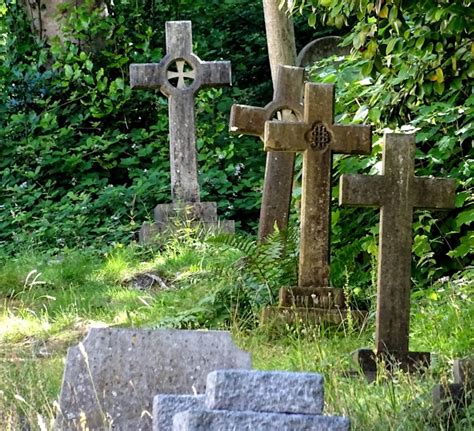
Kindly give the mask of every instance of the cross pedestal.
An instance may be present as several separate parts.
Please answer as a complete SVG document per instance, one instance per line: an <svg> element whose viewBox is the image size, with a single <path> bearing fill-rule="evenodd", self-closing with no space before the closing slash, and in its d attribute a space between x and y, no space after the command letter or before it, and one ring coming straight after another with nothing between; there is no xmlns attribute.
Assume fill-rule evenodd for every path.
<svg viewBox="0 0 474 431"><path fill-rule="evenodd" d="M455 180L414 177L415 136L406 134L386 134L383 152L383 175L368 176L362 175L342 175L340 182L340 192L339 199L341 205L376 207L381 207L378 261L376 332L376 341L375 352L366 349L358 351L357 358L364 371L372 372L377 370L376 360L381 357L390 364L394 364L408 370L430 365L430 354L426 352L409 352L409 330L413 209L442 209L454 207Z"/></svg>
<svg viewBox="0 0 474 431"><path fill-rule="evenodd" d="M154 212L156 224L145 224L140 231L140 241L145 242L153 238L153 236L169 224L170 217L178 215L207 224L215 224L217 220L216 203L200 203L195 136L195 110L194 97L197 91L204 87L217 87L231 84L231 69L230 62L203 62L192 51L192 30L190 21L166 22L166 55L159 63L135 64L130 65L130 83L132 89L158 89L169 98L169 124L172 204L157 205ZM227 228L233 231L233 222L227 222Z"/></svg>
<svg viewBox="0 0 474 431"><path fill-rule="evenodd" d="M295 122L281 121L266 121L265 126L264 142L266 151L303 152L303 167L301 213L301 237L298 286L290 289L282 289L280 296L280 311L291 319L295 312L306 315L317 321L323 320L338 323L347 317L343 290L330 288L329 279L329 241L331 194L332 153L357 154L369 154L371 150L371 128L365 125L333 125L334 86L318 84L306 83L305 87L303 120ZM363 313L354 311L354 317L361 318Z"/></svg>
<svg viewBox="0 0 474 431"><path fill-rule="evenodd" d="M278 65L277 76L273 100L264 107L257 107L241 105L232 105L229 128L232 133L236 133L264 138L265 122L270 120L301 121L303 117L303 108L302 101L304 82L304 69L290 66ZM258 238L261 242L273 230L275 220L280 230L286 229L288 220L290 200L286 197L291 194L291 186L288 192L285 187L293 181L287 182L287 175L275 175L273 183L266 181L265 189L262 198ZM271 157L278 159L281 153L271 153ZM293 164L292 160L290 177L293 178Z"/></svg>

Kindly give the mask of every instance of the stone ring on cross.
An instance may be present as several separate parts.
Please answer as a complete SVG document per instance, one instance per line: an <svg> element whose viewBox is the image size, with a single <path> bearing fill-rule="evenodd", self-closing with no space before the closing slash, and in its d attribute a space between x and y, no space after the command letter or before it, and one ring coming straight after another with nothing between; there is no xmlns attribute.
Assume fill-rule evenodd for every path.
<svg viewBox="0 0 474 431"><path fill-rule="evenodd" d="M169 64L166 72L166 76L169 83L174 87L181 89L185 89L191 86L196 78L196 71L191 64L183 59L177 59Z"/></svg>
<svg viewBox="0 0 474 431"><path fill-rule="evenodd" d="M271 115L270 120L285 121L297 121L302 120L302 115L296 110L289 108L281 108L283 109L279 109Z"/></svg>

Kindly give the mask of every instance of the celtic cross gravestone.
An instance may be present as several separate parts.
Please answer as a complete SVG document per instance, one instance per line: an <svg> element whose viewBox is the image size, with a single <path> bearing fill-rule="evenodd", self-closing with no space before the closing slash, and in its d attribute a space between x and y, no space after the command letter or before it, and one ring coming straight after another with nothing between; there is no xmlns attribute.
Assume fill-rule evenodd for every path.
<svg viewBox="0 0 474 431"><path fill-rule="evenodd" d="M303 67L312 65L316 62L329 57L334 56L342 57L348 55L350 52L350 46L340 46L340 45L344 39L338 36L326 36L314 40L305 46L298 55L296 62L297 65ZM339 62L335 61L336 65Z"/></svg>
<svg viewBox="0 0 474 431"><path fill-rule="evenodd" d="M454 207L455 180L414 177L415 136L406 134L386 134L383 152L383 168L382 175L369 176L361 175L345 175L341 176L339 201L341 205L377 207L381 208L378 265L377 307L376 322L376 354L389 355L405 368L421 363L425 365L429 364L430 356L428 352L409 352L409 329L411 274L412 228L413 210L418 208L429 209L440 209ZM366 371L376 370L375 356L371 350L359 350L358 360Z"/></svg>
<svg viewBox="0 0 474 431"><path fill-rule="evenodd" d="M135 64L130 65L130 82L133 89L159 89L169 100L169 123L171 178L171 194L173 205L158 205L155 209L156 226L145 225L141 231L141 239L145 241L155 232L165 226L169 219L180 209L186 208L192 218L205 222L217 222L216 203L200 203L195 136L195 109L194 98L197 91L204 87L217 87L231 84L231 69L230 62L223 61L215 62L203 62L192 52L192 29L190 21L166 22L166 55L159 63Z"/></svg>
<svg viewBox="0 0 474 431"><path fill-rule="evenodd" d="M230 132L247 135L259 136L263 141L265 122L272 119L278 120L293 121L301 120L303 116L302 96L304 85L304 69L290 66L278 65L277 76L274 92L273 100L264 107L257 107L241 105L232 105L230 120ZM274 176L272 181L266 187L266 193L272 198L262 201L259 229L259 239L261 240L273 230L273 225L276 221L287 220L289 209L288 205L289 201L281 192L285 187L287 178L280 176ZM279 229L284 229L287 225L279 225ZM282 216L281 211L286 211Z"/></svg>
<svg viewBox="0 0 474 431"><path fill-rule="evenodd" d="M303 152L303 175L301 211L301 237L298 288L282 289L280 296L280 305L284 307L302 306L315 309L321 308L325 310L344 305L342 290L329 288L329 239L331 192L332 153L357 154L369 154L371 150L371 128L365 125L333 125L334 85L306 83L304 99L304 117L302 121L295 122L281 121L266 121L264 141L266 151ZM342 316L338 311L334 316Z"/></svg>

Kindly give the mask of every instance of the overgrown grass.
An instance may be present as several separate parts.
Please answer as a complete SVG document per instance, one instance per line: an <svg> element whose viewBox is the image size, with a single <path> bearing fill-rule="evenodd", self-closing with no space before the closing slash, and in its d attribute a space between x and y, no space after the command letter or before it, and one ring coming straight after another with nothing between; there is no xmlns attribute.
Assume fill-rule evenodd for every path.
<svg viewBox="0 0 474 431"><path fill-rule="evenodd" d="M398 374L391 381L381 374L375 383L368 384L362 377L348 378L343 374L353 367L350 354L359 347L373 346L374 322L372 311L366 326L359 328L347 324L341 327L306 327L300 324L277 331L270 327L256 326L256 314L263 297L269 300L277 284L283 280L268 263L268 259L284 268L294 256L273 244L263 252L247 237L234 242L204 241L186 229L167 241L159 251L135 246L117 246L104 256L92 250L65 251L60 257L31 251L19 253L15 258L0 257L0 429L22 429L23 424L29 424L32 429L49 429L55 410L67 347L78 342L91 326L218 328L231 329L237 343L252 353L255 368L321 372L325 376L326 412L346 415L351 418L354 430L397 430L448 429L446 420L434 417L431 402L431 390L434 384L451 380L450 367L453 359L473 352L474 316L472 273L467 272L461 277L443 281L428 290L414 291L412 301L411 350L428 350L434 353L433 368L423 377ZM464 430L474 427L474 410L471 406L452 422L452 429ZM137 290L130 281L137 274L152 274L162 282L145 290Z"/></svg>

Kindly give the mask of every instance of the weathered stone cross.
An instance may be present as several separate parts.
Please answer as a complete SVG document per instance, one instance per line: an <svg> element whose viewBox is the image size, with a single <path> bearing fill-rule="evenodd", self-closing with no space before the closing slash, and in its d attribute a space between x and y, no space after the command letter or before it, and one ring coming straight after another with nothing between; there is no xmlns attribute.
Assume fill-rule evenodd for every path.
<svg viewBox="0 0 474 431"><path fill-rule="evenodd" d="M334 85L329 85L306 83L304 98L304 119L300 122L270 121L265 123L265 151L303 152L303 184L301 208L301 236L298 289L300 295L307 298L306 305L316 307L323 305L317 301L321 294L321 288L328 290L329 284L329 238L331 195L331 170L333 153L357 154L369 154L371 150L371 127L364 125L333 125ZM289 295L282 294L280 298L289 298Z"/></svg>
<svg viewBox="0 0 474 431"><path fill-rule="evenodd" d="M302 100L304 84L304 69L290 66L279 65L277 72L277 78L272 101L262 108L242 105L232 105L229 128L231 132L260 137L263 141L266 121L272 120L297 121L303 119L303 109ZM267 185L262 197L259 231L259 240L264 239L273 229L273 221L282 222L288 219L289 208L285 209L285 216L280 213L284 206L280 201L275 201L275 196L284 199L289 205L289 200L281 196L287 180L281 177L272 183ZM281 229L287 228L285 221L283 225L277 227Z"/></svg>
<svg viewBox="0 0 474 431"><path fill-rule="evenodd" d="M415 136L406 134L386 134L383 154L383 175L368 176L362 175L345 175L341 176L339 201L341 205L376 207L381 207L378 264L377 309L376 320L376 353L388 354L405 366L418 362L429 363L429 353L421 352L409 352L409 328L411 277L412 231L413 210L417 208L432 209L453 208L455 193L455 180L414 177ZM358 358L363 362L374 362L369 358L371 351L361 350Z"/></svg>
<svg viewBox="0 0 474 431"><path fill-rule="evenodd" d="M159 63L139 64L131 64L130 69L130 82L132 88L145 89L159 88L162 93L169 98L169 124L171 175L171 193L173 203L186 204L200 202L200 195L197 171L197 163L195 139L195 116L194 95L200 88L222 86L231 84L231 69L230 62L202 62L192 51L192 29L190 21L166 22L166 55Z"/></svg>

